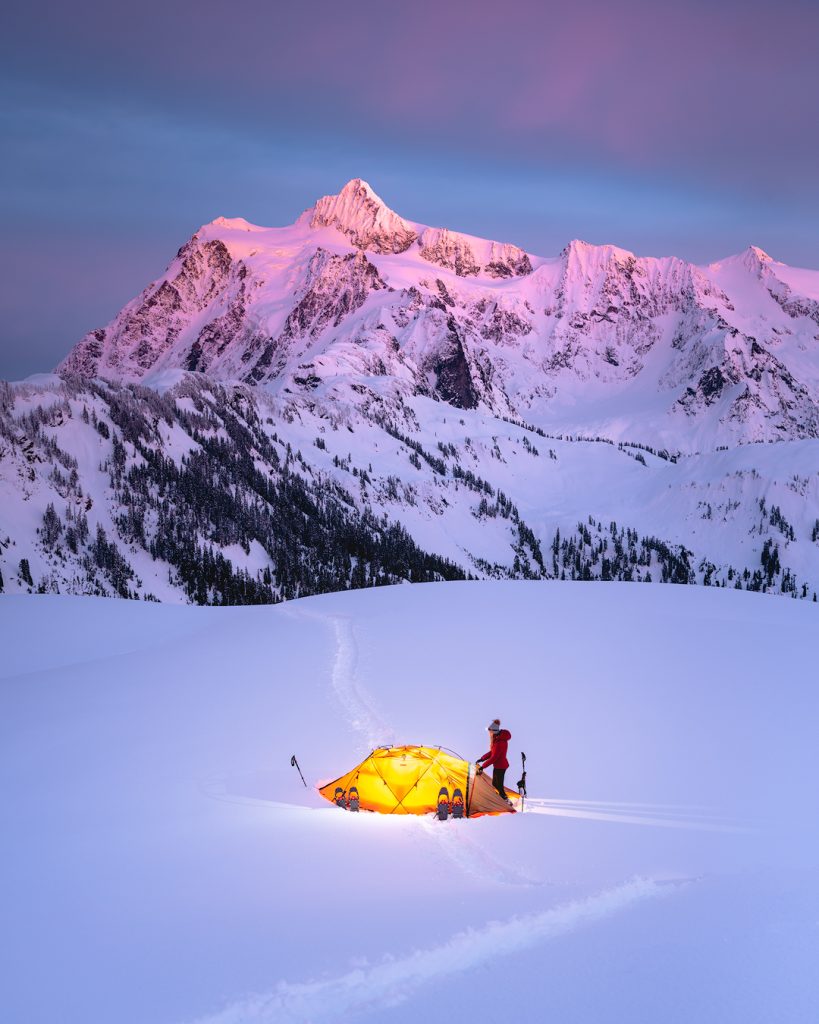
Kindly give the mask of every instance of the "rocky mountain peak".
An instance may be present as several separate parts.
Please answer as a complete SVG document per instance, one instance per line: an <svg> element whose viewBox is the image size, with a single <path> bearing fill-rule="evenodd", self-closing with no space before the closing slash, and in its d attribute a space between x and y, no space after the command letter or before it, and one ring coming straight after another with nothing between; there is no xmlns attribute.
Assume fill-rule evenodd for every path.
<svg viewBox="0 0 819 1024"><path fill-rule="evenodd" d="M766 263L774 261L772 257L758 246L750 245L746 251L749 256L752 256L760 262Z"/></svg>
<svg viewBox="0 0 819 1024"><path fill-rule="evenodd" d="M749 245L746 249L734 255L728 257L710 265L710 269L718 271L723 268L739 266L758 277L768 266L777 262L769 254L759 247L754 245Z"/></svg>
<svg viewBox="0 0 819 1024"><path fill-rule="evenodd" d="M744 268L754 274L760 274L770 264L776 262L772 257L759 247L750 244L737 258Z"/></svg>
<svg viewBox="0 0 819 1024"><path fill-rule="evenodd" d="M417 235L412 225L393 212L374 191L367 182L358 177L348 182L338 194L322 197L309 212L310 216L309 224L311 228L333 227L348 237L357 248L383 254L404 252L415 240Z"/></svg>
<svg viewBox="0 0 819 1024"><path fill-rule="evenodd" d="M216 229L225 229L233 231L239 230L248 231L258 231L263 230L257 226L251 223L242 217L229 218L224 216L219 216L209 223L202 226L197 234L207 233L209 228Z"/></svg>
<svg viewBox="0 0 819 1024"><path fill-rule="evenodd" d="M574 239L565 246L561 253L561 257L568 268L575 269L586 273L614 265L624 265L631 264L636 258L632 252L610 244L597 245L578 239Z"/></svg>

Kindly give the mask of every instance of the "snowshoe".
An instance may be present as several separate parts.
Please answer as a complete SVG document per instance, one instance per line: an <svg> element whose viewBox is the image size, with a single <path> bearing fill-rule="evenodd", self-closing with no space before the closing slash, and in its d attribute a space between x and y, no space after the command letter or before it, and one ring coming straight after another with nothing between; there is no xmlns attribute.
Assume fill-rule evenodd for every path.
<svg viewBox="0 0 819 1024"><path fill-rule="evenodd" d="M447 820L450 812L449 792L446 786L440 788L437 804L437 815L440 820Z"/></svg>
<svg viewBox="0 0 819 1024"><path fill-rule="evenodd" d="M334 794L334 801L337 806L343 809L346 809L346 798L344 789L341 787L336 787Z"/></svg>
<svg viewBox="0 0 819 1024"><path fill-rule="evenodd" d="M348 810L355 812L359 812L360 808L360 799L357 787L352 786L349 791L347 804Z"/></svg>
<svg viewBox="0 0 819 1024"><path fill-rule="evenodd" d="M464 817L465 807L463 793L459 788L456 788L453 793L451 807L452 816L459 819Z"/></svg>

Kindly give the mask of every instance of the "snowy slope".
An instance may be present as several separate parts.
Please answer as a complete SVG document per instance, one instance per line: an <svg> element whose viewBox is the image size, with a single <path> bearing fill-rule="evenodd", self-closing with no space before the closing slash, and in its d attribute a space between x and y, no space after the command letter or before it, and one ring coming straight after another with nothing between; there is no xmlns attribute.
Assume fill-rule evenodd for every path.
<svg viewBox="0 0 819 1024"><path fill-rule="evenodd" d="M805 1024L819 1013L816 961L819 906L815 723L819 706L813 671L816 605L706 588L485 582L378 589L253 609L198 609L74 598L0 598L0 767L5 798L3 1017L29 1024L159 1024L483 1020L490 994L510 1020L663 1021L669 1024ZM303 787L288 758L297 753L311 787L349 768L376 742L443 743L472 758L484 752L486 722L497 714L512 731L513 782L521 749L528 754L530 814L455 823L346 814Z"/></svg>
<svg viewBox="0 0 819 1024"><path fill-rule="evenodd" d="M676 258L639 257L615 246L571 241L557 258L536 257L513 246L407 221L388 208L366 183L354 178L337 196L325 196L288 228L264 228L224 217L204 226L181 249L164 274L127 305L107 327L88 334L61 364L62 371L139 382L173 367L204 371L218 379L264 384L278 394L306 393L324 402L351 395L342 383L405 395L432 394L456 406L517 415L552 431L588 432L690 452L743 441L816 437L819 425L819 271L788 268L756 248L709 266L697 267Z"/></svg>
<svg viewBox="0 0 819 1024"><path fill-rule="evenodd" d="M422 395L404 399L372 393L365 404L272 395L262 389L218 385L204 374L175 373L157 390L53 379L6 388L0 408L0 571L6 592L82 593L204 603L252 603L396 580L464 577L666 580L765 590L810 599L819 591L819 440L809 439L678 456L565 435L547 436L479 409L461 411ZM416 549L391 558L392 543L363 552L357 536L385 536L385 523L405 530ZM206 551L220 557L231 580L216 586L218 572L206 564ZM26 559L30 581L20 568Z"/></svg>

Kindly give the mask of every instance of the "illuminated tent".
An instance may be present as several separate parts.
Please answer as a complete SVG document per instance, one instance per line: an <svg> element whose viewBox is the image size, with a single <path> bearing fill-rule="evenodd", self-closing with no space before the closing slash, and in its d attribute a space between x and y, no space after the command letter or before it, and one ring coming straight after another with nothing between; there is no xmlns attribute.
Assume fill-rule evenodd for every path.
<svg viewBox="0 0 819 1024"><path fill-rule="evenodd" d="M319 792L328 800L350 810L362 809L387 814L420 814L437 813L439 817L476 817L480 815L504 813L513 810L501 797L484 774L476 771L476 766L439 747L409 746L375 748L359 765L343 776L319 788ZM519 795L507 789L509 799L516 803Z"/></svg>

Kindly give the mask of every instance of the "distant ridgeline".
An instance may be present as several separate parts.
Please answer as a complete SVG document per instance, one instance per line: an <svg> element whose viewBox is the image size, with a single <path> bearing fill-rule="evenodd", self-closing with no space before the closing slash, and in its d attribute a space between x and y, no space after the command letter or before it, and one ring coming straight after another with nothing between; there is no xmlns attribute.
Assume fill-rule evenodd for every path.
<svg viewBox="0 0 819 1024"><path fill-rule="evenodd" d="M769 483L742 472L739 498L727 498L733 524L743 515L751 559L732 565L715 558L707 525L726 518L725 492L718 490L710 503L698 497L694 528L685 514L669 525L690 532L685 544L573 509L560 520L533 506L531 489L523 485L536 469L555 481L606 459L603 473L639 474L639 482L680 466L669 453L562 438L541 451L527 426L450 408L429 399L408 404L394 396L361 407L329 409L316 404L284 402L248 387L224 385L190 372L170 391L75 378L0 388L0 584L6 591L88 594L212 604L270 603L306 595L403 582L489 578L617 580L727 586L815 599L815 586L798 579L787 555L801 546L819 547L819 520L811 525L811 537L800 537L782 509L759 496ZM419 410L434 413L450 439L439 440L434 426L419 427ZM799 478L787 487L796 497L811 481ZM543 507L553 499L544 484ZM670 485L658 475L660 493Z"/></svg>

